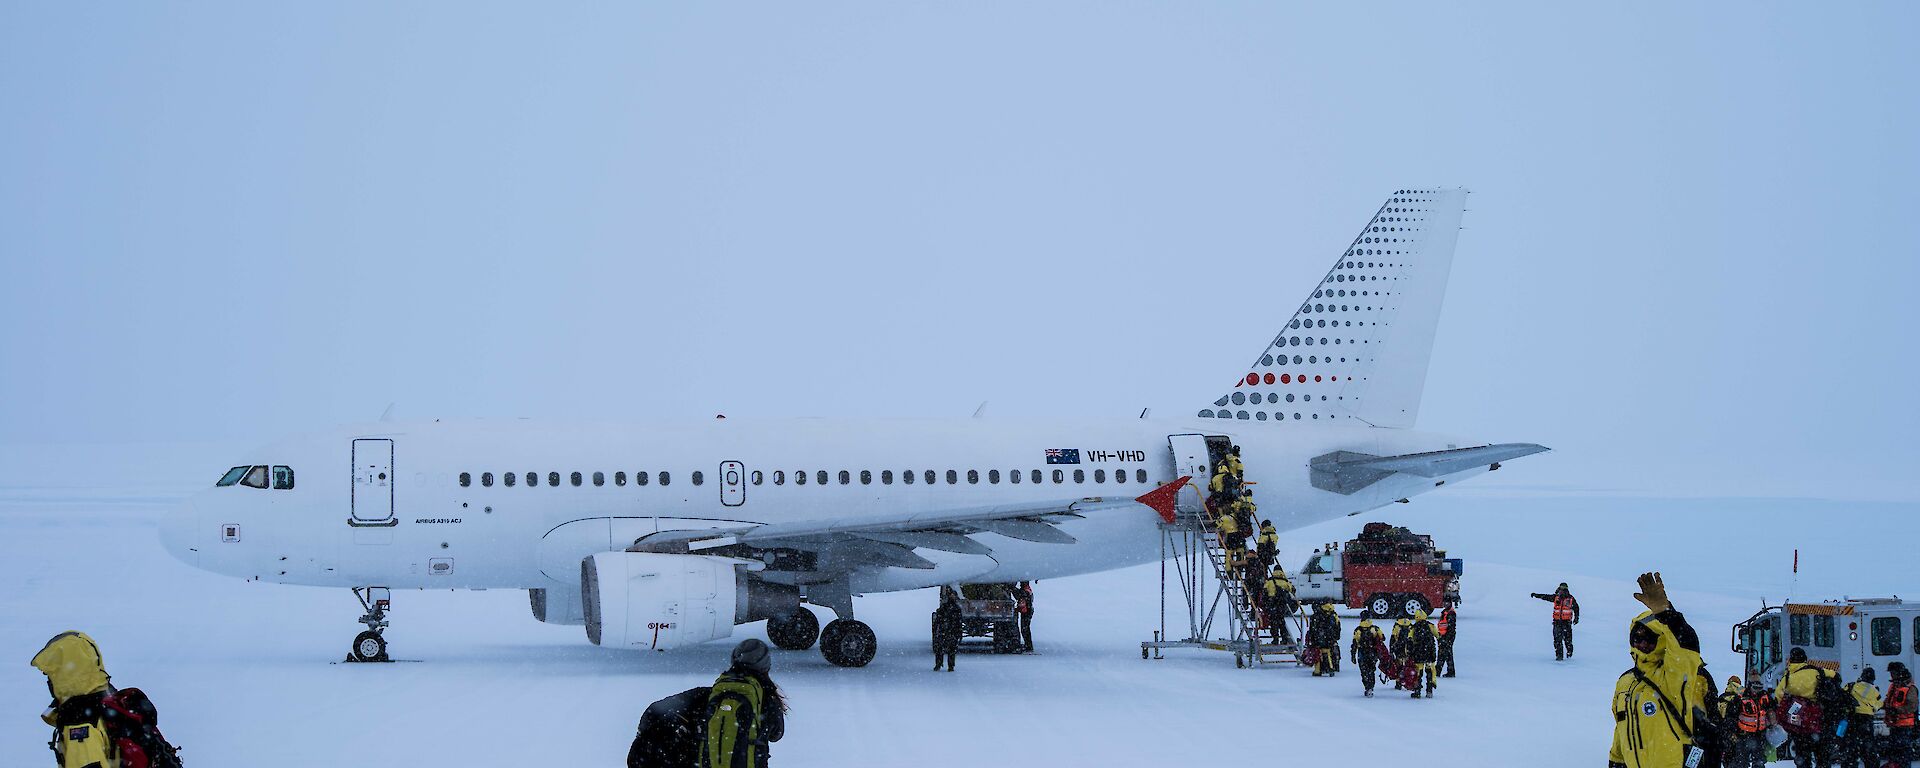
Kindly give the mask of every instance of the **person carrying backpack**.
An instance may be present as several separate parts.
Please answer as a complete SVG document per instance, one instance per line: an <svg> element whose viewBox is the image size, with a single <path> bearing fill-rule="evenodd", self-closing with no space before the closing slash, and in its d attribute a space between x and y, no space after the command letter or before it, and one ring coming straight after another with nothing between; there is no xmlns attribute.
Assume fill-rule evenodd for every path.
<svg viewBox="0 0 1920 768"><path fill-rule="evenodd" d="M1363 685L1363 696L1373 698L1373 691L1376 681L1376 668L1382 662L1381 653L1385 642L1383 634L1380 629L1372 624L1370 618L1364 616L1353 634L1352 641L1349 651L1351 659L1357 666Z"/></svg>
<svg viewBox="0 0 1920 768"><path fill-rule="evenodd" d="M1805 649L1796 647L1789 652L1789 663L1775 690L1779 724L1788 732L1795 765L1803 768L1830 763L1829 746L1822 734L1826 729L1829 704L1834 698L1830 692L1822 692L1827 688L1838 688L1838 674L1810 665Z"/></svg>
<svg viewBox="0 0 1920 768"><path fill-rule="evenodd" d="M136 688L116 689L112 686L96 643L83 632L70 631L54 636L30 662L46 676L53 698L51 707L42 714L41 719L56 730L48 748L53 750L62 768L180 768L177 750L158 732L156 710L143 692Z"/></svg>
<svg viewBox="0 0 1920 768"><path fill-rule="evenodd" d="M771 663L769 646L757 639L746 639L732 651L730 668L717 678L710 691L706 709L706 724L698 762L699 768L767 768L769 743L781 740L784 734L784 717L787 707L778 688L769 677Z"/></svg>
<svg viewBox="0 0 1920 768"><path fill-rule="evenodd" d="M1407 646L1407 661L1414 665L1417 671L1413 676L1414 686L1410 698L1422 698L1421 685L1425 688L1425 696L1430 699L1435 694L1436 678L1437 641L1434 627L1427 619L1427 614L1423 611L1415 614L1415 619L1410 629Z"/></svg>
<svg viewBox="0 0 1920 768"><path fill-rule="evenodd" d="M636 736L630 747L626 762L627 768L684 768L695 763L699 758L701 727L711 689L703 686L690 689L655 702L645 710L639 722Z"/></svg>
<svg viewBox="0 0 1920 768"><path fill-rule="evenodd" d="M1696 743L1696 726L1705 720L1705 686L1697 682L1703 668L1698 635L1669 601L1659 573L1644 573L1637 579L1641 591L1633 596L1647 608L1630 623L1628 639L1634 666L1618 678L1610 709L1616 722L1608 758L1609 766L1670 766L1699 765L1704 762L1705 746Z"/></svg>
<svg viewBox="0 0 1920 768"><path fill-rule="evenodd" d="M1757 677L1747 682L1743 693L1733 680L1729 681L1728 690L1733 696L1726 719L1730 724L1731 742L1726 752L1725 764L1731 768L1760 768L1765 765L1765 757L1768 751L1767 732L1773 724L1773 700Z"/></svg>
<svg viewBox="0 0 1920 768"><path fill-rule="evenodd" d="M1843 766L1864 765L1868 768L1879 768L1878 754L1880 750L1874 732L1875 715L1882 707L1882 695L1875 684L1876 674L1874 668L1866 667L1861 670L1858 680L1846 687L1852 703L1848 710L1846 730L1840 739L1838 761Z"/></svg>
<svg viewBox="0 0 1920 768"><path fill-rule="evenodd" d="M1890 684L1883 703L1884 718L1889 730L1883 757L1891 764L1905 765L1913 759L1912 748L1915 733L1916 709L1920 704L1920 688L1916 688L1910 670L1901 662L1895 661L1888 664Z"/></svg>

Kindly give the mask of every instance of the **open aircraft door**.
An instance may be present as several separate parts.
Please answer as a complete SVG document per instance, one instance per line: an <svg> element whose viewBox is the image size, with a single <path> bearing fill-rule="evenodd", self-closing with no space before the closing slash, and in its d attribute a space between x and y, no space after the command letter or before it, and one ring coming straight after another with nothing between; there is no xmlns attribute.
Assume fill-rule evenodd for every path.
<svg viewBox="0 0 1920 768"><path fill-rule="evenodd" d="M1191 476L1193 487L1200 490L1203 495L1210 486L1212 466L1206 435L1197 434L1180 434L1168 436L1174 467L1173 477ZM1187 511L1198 511L1199 494L1179 496L1178 506Z"/></svg>

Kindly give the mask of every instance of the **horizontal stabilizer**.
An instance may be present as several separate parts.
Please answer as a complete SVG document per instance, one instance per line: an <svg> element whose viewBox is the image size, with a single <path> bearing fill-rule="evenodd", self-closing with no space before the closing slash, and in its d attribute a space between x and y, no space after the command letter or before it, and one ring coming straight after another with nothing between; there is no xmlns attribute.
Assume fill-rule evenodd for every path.
<svg viewBox="0 0 1920 768"><path fill-rule="evenodd" d="M1385 457L1346 451L1337 451L1314 458L1311 462L1311 481L1314 487L1346 495L1354 493L1394 473L1404 473L1426 478L1440 477L1546 451L1547 447L1526 443L1512 443Z"/></svg>

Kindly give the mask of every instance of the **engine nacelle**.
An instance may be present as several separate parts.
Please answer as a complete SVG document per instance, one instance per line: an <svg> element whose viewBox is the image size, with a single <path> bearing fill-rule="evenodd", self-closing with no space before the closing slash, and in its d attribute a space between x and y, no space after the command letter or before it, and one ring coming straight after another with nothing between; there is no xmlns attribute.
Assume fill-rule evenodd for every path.
<svg viewBox="0 0 1920 768"><path fill-rule="evenodd" d="M738 604L736 565L743 561L717 556L606 551L583 559L581 593L587 637L598 646L663 650L731 636Z"/></svg>
<svg viewBox="0 0 1920 768"><path fill-rule="evenodd" d="M584 625L584 617L581 590L568 588L554 589L540 588L528 590L531 608L534 618L542 622L565 625Z"/></svg>

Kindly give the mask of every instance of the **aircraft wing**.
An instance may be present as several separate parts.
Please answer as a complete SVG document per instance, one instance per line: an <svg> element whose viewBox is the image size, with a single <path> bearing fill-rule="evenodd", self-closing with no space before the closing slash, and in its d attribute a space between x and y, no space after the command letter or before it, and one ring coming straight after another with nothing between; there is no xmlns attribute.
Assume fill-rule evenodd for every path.
<svg viewBox="0 0 1920 768"><path fill-rule="evenodd" d="M1315 487L1345 494L1354 493L1393 473L1404 473L1426 478L1439 477L1484 466L1496 466L1499 462L1547 451L1546 447L1536 444L1514 443L1481 446L1385 457L1347 451L1338 451L1313 458L1310 463L1312 483Z"/></svg>
<svg viewBox="0 0 1920 768"><path fill-rule="evenodd" d="M628 551L723 554L780 549L836 553L836 560L848 559L868 565L928 569L936 566L912 551L920 548L966 554L991 555L991 547L971 535L988 532L1028 542L1071 544L1076 539L1054 525L1059 522L1099 514L1121 514L1152 510L1165 519L1172 519L1175 495L1191 478L1184 477L1139 497L1092 497L848 518L833 518L692 531L664 531L638 539Z"/></svg>

